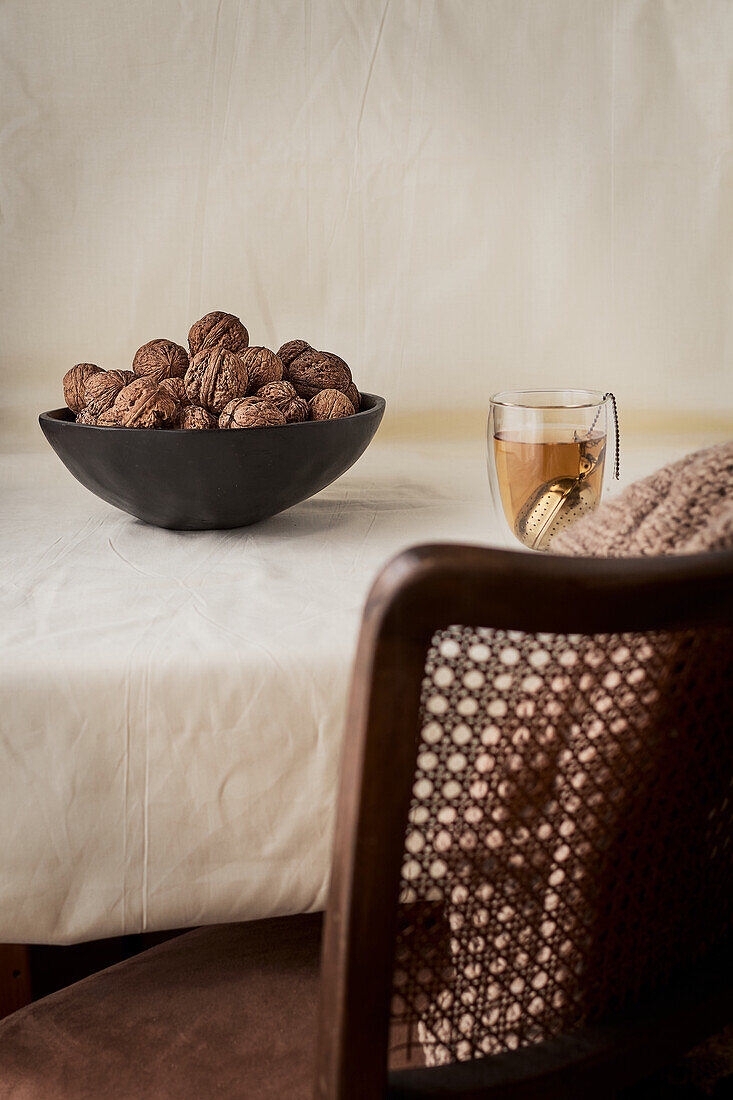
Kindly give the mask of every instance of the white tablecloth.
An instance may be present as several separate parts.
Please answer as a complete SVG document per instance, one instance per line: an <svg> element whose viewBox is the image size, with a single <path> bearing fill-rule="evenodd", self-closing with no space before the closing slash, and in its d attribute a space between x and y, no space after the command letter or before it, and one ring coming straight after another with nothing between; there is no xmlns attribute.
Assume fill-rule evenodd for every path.
<svg viewBox="0 0 733 1100"><path fill-rule="evenodd" d="M364 598L377 571L390 556L411 543L436 540L500 543L488 491L481 439L469 444L375 442L355 468L319 496L256 527L230 532L176 533L148 527L100 501L79 486L52 454L0 455L2 494L0 697L0 861L0 941L64 943L104 936L316 909L325 902L338 761L350 667ZM638 452L626 475L643 473L687 448L678 442Z"/></svg>

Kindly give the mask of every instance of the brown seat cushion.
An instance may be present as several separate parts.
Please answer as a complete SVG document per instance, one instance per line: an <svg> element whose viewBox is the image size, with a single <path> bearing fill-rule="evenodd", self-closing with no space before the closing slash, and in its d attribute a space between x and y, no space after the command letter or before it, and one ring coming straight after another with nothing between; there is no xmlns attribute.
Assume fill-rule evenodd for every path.
<svg viewBox="0 0 733 1100"><path fill-rule="evenodd" d="M198 929L169 941L31 1005L0 1022L0 1095L5 1100L102 1100L241 1098L252 1100L298 1100L312 1095L322 917L318 914Z"/></svg>

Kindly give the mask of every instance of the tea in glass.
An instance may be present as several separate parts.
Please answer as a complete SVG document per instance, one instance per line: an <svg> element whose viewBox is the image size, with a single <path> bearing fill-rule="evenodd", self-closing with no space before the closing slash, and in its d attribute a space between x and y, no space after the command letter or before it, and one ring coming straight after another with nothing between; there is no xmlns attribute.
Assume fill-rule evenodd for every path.
<svg viewBox="0 0 733 1100"><path fill-rule="evenodd" d="M488 461L495 502L512 534L529 549L546 550L558 532L596 508L603 493L607 435L607 397L590 391L531 391L501 394L492 399L488 438Z"/></svg>

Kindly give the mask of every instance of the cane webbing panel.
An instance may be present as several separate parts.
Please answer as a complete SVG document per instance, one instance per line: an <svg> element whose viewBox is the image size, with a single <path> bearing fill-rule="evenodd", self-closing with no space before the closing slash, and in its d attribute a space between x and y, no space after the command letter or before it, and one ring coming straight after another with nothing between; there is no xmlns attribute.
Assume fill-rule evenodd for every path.
<svg viewBox="0 0 733 1100"><path fill-rule="evenodd" d="M470 1059L540 1041L612 1011L714 947L730 931L733 860L733 738L731 734L733 632L586 636L540 635L455 627L435 634L426 660L417 761L405 843L392 1012L404 1025L418 1023L428 1063Z"/></svg>

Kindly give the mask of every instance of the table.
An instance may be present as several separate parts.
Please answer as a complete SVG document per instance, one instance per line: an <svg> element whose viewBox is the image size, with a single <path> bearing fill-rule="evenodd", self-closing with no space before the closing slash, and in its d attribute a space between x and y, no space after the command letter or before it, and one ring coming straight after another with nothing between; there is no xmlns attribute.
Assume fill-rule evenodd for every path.
<svg viewBox="0 0 733 1100"><path fill-rule="evenodd" d="M378 440L353 469L320 495L256 527L228 532L172 532L149 528L84 491L51 453L0 455L3 520L0 568L3 632L0 644L0 767L5 795L1 801L0 942L61 944L123 934L319 909L325 904L337 771L350 669L364 599L379 568L397 551L416 542L444 540L502 544L489 497L482 442ZM695 441L661 440L642 449L626 444L626 481L691 448Z"/></svg>

